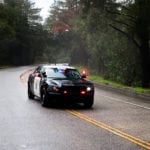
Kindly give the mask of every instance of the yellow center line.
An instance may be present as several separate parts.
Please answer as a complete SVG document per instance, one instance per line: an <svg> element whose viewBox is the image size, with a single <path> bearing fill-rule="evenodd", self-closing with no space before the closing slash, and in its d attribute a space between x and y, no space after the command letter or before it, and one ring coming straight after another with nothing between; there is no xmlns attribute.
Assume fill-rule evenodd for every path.
<svg viewBox="0 0 150 150"><path fill-rule="evenodd" d="M145 141L130 135L119 130L105 124L96 120L85 115L76 111L72 110L64 110L67 112L77 117L79 117L79 118L91 123L94 124L94 125L104 129L114 134L124 138L142 147L148 149L146 150L150 150L150 142L147 142Z"/></svg>

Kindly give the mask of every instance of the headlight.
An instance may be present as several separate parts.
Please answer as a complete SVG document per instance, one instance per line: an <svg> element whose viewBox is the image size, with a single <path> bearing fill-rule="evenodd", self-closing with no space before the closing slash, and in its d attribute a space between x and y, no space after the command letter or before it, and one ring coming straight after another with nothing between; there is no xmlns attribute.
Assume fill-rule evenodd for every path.
<svg viewBox="0 0 150 150"><path fill-rule="evenodd" d="M54 86L53 89L53 91L58 92L59 91L58 87Z"/></svg>
<svg viewBox="0 0 150 150"><path fill-rule="evenodd" d="M58 92L59 90L60 89L56 86L48 86L47 91Z"/></svg>
<svg viewBox="0 0 150 150"><path fill-rule="evenodd" d="M86 91L87 89L87 92L89 92L93 89L91 87L87 87Z"/></svg>

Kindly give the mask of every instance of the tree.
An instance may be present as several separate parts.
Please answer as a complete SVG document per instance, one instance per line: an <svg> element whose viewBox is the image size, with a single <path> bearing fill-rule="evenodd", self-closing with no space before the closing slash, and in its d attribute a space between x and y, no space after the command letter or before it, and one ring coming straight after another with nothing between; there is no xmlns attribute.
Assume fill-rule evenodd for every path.
<svg viewBox="0 0 150 150"><path fill-rule="evenodd" d="M110 38L110 30L108 26L108 22L111 21L107 19L111 16L113 16L105 12L106 6L112 7L110 8L114 9L117 7L113 6L113 5L112 1L98 0L94 1L90 0L91 1L84 0L82 1L80 1L80 8L83 8L80 15L75 21L74 28L76 32L78 32L86 43L88 48L87 50L89 55L88 62L89 66L94 66L94 70L96 70L96 73L101 73L99 74L104 75L106 71L106 60L108 56L106 56L107 50L107 43Z"/></svg>
<svg viewBox="0 0 150 150"><path fill-rule="evenodd" d="M146 88L150 87L150 48L149 44L150 38L150 19L149 21L150 15L150 1L148 0L130 0L132 1L127 1L124 3L120 5L121 10L118 12L114 12L110 10L108 12L118 15L118 19L114 20L115 23L120 25L120 27L111 24L110 26L116 30L120 32L132 41L140 51L141 57L142 76L141 81L142 79L142 86Z"/></svg>
<svg viewBox="0 0 150 150"><path fill-rule="evenodd" d="M53 49L55 49L53 53L53 60L57 61L58 62L62 61L66 61L70 62L70 56L73 48L71 45L76 37L74 37L74 33L72 31L72 18L76 15L77 11L77 9L76 4L74 0L67 0L66 2L60 1L56 1L51 9L50 14L45 23L45 27L49 32L53 34L53 44L54 45L50 46L51 51ZM51 53L50 51L49 54Z"/></svg>
<svg viewBox="0 0 150 150"><path fill-rule="evenodd" d="M24 65L33 63L35 61L40 58L40 60L44 58L44 51L46 48L50 39L40 22L41 18L39 15L40 9L34 8L34 3L32 3L27 0L4 0L4 4L0 4L1 9L0 12L0 52L1 50L0 57L0 64L3 65L7 64L16 65Z"/></svg>
<svg viewBox="0 0 150 150"><path fill-rule="evenodd" d="M10 46L15 39L15 32L13 27L9 20L10 20L11 16L11 15L8 10L5 6L4 4L0 4L0 64L3 65L8 65L9 63L9 55L10 57L9 50Z"/></svg>
<svg viewBox="0 0 150 150"><path fill-rule="evenodd" d="M121 73L117 73L112 80L119 80L125 84L132 85L133 80L138 80L141 75L140 79L142 82L142 87L149 87L150 83L150 70L149 37L149 27L150 1L148 0L128 0L118 3L114 0L84 0L79 2L82 9L82 13L80 18L78 26L76 28L82 35L87 42L91 56L90 60L90 64L95 64L97 70L104 73L104 75L111 78L116 69ZM122 67L121 59L127 64ZM110 66L117 68L110 71ZM132 62L132 68L129 64L129 62ZM109 27L110 27L116 30L112 31ZM138 66L141 61L141 67ZM118 44L122 41L122 45ZM121 51L123 55L119 55ZM121 40L124 39L125 43ZM128 57L124 54L123 53L126 53ZM115 43L111 42L115 40ZM138 48L139 52L136 52ZM132 79L134 75L135 79ZM114 61L115 63L110 64ZM115 66L116 62L118 65ZM115 55L112 53L114 51ZM128 54L132 56L131 58ZM132 57L135 59L132 60ZM122 80L124 77L124 81ZM82 27L82 29L79 28Z"/></svg>

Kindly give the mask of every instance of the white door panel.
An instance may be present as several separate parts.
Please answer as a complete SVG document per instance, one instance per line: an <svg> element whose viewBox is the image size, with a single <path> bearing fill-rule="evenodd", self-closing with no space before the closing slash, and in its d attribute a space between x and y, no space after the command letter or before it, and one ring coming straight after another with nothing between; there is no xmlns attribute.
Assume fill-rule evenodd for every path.
<svg viewBox="0 0 150 150"><path fill-rule="evenodd" d="M41 78L39 77L35 77L34 80L34 95L40 97L40 82Z"/></svg>

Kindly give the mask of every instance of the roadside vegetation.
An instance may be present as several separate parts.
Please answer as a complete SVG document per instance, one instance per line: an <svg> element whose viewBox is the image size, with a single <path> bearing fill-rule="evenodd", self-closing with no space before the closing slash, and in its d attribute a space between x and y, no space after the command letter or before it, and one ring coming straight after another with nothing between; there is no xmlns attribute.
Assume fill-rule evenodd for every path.
<svg viewBox="0 0 150 150"><path fill-rule="evenodd" d="M148 92L150 88L150 12L150 0L123 0L119 1L113 0L65 0L67 1L55 0L50 10L49 17L42 24L40 14L39 16L40 9L34 7L34 3L28 0L4 0L4 3L0 3L0 66L11 66L30 65L38 63L56 63L66 62L72 65L85 66L90 69L93 80L100 80L109 84L105 81L112 81L112 83L119 83L120 86L124 85L128 87L140 87L134 89L138 91L142 91L146 88Z"/></svg>
<svg viewBox="0 0 150 150"><path fill-rule="evenodd" d="M150 94L150 89L139 87L133 87L129 86L131 87L127 86L123 85L124 84L117 83L113 81L107 80L102 77L94 75L90 75L88 78L92 81L94 81L98 83L101 83L115 87L126 89L139 93L145 93Z"/></svg>

